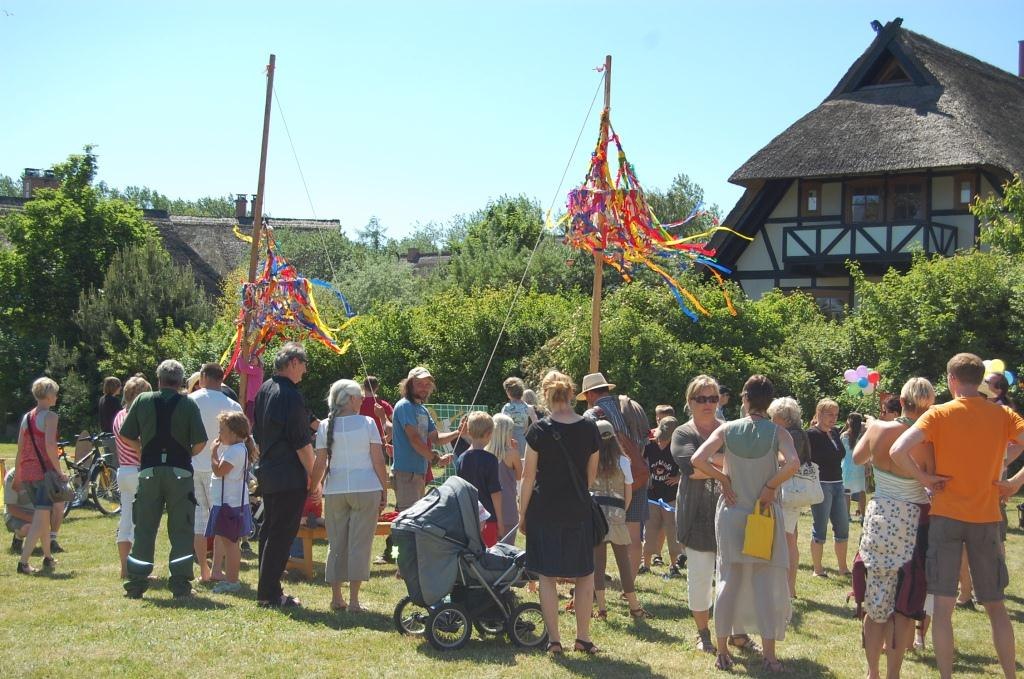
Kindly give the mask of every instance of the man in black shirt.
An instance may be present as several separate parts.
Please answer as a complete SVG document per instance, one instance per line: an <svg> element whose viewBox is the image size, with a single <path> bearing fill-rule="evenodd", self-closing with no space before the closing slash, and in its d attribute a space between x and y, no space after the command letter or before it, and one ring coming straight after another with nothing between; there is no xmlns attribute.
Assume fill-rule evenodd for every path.
<svg viewBox="0 0 1024 679"><path fill-rule="evenodd" d="M280 579L287 565L290 548L299 528L304 502L311 491L309 484L314 457L308 413L302 396L296 386L306 372L308 359L302 345L290 342L282 346L274 358L274 375L262 384L255 398L254 411L254 437L260 450L259 461L255 469L263 501L264 521L259 540L259 575L257 599L261 607L300 606L299 599L283 594Z"/></svg>

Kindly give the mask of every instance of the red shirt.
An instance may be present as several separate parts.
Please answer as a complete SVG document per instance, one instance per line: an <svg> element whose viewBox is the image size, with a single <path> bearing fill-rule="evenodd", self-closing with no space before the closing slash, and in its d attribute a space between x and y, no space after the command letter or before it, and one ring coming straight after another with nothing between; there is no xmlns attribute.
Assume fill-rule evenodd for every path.
<svg viewBox="0 0 1024 679"><path fill-rule="evenodd" d="M115 440L119 466L140 466L140 454L124 442L119 435L122 426L127 414L127 409L122 409L114 416L112 431L115 435Z"/></svg>
<svg viewBox="0 0 1024 679"><path fill-rule="evenodd" d="M18 465L18 476L21 481L32 482L43 480L45 471L50 470L50 462L47 458L45 435L44 431L39 427L39 409L32 409L22 421ZM31 419L31 429L27 426ZM36 441L33 446L33 437Z"/></svg>
<svg viewBox="0 0 1024 679"><path fill-rule="evenodd" d="M376 416L374 405L375 402L383 408L390 420L393 414L393 408L391 404L382 398L375 398L367 396L363 400L360 409L359 414L373 418L377 426L382 441L385 440L384 422Z"/></svg>

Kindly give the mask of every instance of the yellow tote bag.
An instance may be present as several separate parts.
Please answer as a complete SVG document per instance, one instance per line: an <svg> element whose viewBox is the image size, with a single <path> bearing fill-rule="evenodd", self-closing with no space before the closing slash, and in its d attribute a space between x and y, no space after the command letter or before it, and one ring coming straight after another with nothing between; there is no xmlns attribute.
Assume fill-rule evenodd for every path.
<svg viewBox="0 0 1024 679"><path fill-rule="evenodd" d="M775 521L771 504L764 507L758 501L755 505L754 511L747 517L745 529L744 542L742 552L745 555L770 561L772 554Z"/></svg>

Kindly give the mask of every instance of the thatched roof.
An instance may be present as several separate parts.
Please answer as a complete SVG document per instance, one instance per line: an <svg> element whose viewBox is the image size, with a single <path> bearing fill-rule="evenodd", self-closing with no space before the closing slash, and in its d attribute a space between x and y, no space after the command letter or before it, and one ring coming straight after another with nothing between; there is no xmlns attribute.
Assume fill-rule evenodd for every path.
<svg viewBox="0 0 1024 679"><path fill-rule="evenodd" d="M903 28L899 18L882 28L867 51L855 62L830 95L818 106L761 149L730 177L730 182L746 186L754 179L784 179L893 172L979 165L997 168L1007 173L1024 169L1024 79ZM883 63L895 60L910 79L906 84L864 86Z"/></svg>

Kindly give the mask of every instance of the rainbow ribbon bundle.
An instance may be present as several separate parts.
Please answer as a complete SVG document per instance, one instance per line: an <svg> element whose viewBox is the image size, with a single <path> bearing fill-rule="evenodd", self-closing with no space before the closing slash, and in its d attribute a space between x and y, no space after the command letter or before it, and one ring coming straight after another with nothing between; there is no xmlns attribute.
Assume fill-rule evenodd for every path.
<svg viewBox="0 0 1024 679"><path fill-rule="evenodd" d="M736 316L736 311L726 289L723 274L731 274L730 269L718 263L715 257L716 251L703 242L716 231L728 231L747 240L751 238L717 223L709 230L682 238L674 237L667 229L680 227L705 214L699 204L685 219L663 225L648 205L632 165L628 162L619 138L610 124L607 109L602 115L602 129L609 129L607 142L615 142L619 168L613 184L608 161L608 145L600 139L592 155L590 167L583 185L568 194L566 214L552 228L566 223L565 244L594 255L600 254L604 262L617 270L628 283L637 267L643 266L656 273L669 288L683 312L694 321L698 320L698 312L709 316L707 309L666 269L666 263L674 259L681 270L695 265L705 267L718 282L730 313Z"/></svg>
<svg viewBox="0 0 1024 679"><path fill-rule="evenodd" d="M258 359L274 338L313 339L338 354L346 353L350 345L350 341L339 344L334 334L347 328L353 321L356 314L342 293L326 281L301 277L293 266L277 252L272 230L268 226L265 230L266 238L266 258L261 275L253 283L244 283L241 288L241 308L236 321L236 333L221 362L231 353L227 368L228 373L238 365L244 346L250 347L250 362ZM345 310L347 320L337 328L328 327L321 316L312 293L313 287L320 287L337 297ZM240 238L252 243L251 238L241 233L236 226L235 233Z"/></svg>

